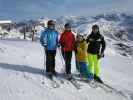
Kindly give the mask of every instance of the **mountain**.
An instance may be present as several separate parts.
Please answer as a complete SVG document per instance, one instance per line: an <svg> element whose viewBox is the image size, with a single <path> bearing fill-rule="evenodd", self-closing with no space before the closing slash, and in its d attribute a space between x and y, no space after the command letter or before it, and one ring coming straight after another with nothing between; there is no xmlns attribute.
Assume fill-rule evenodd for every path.
<svg viewBox="0 0 133 100"><path fill-rule="evenodd" d="M86 16L88 17L82 16L62 16L53 20L57 21L56 22L56 29L60 32L62 32L64 24L70 22L73 28L73 31L77 34L82 34L86 36L91 33L91 29L92 25L97 24L99 25L101 34L103 34L104 35L106 40L107 40L107 43L112 44L114 48L118 51L118 53L122 55L122 56L133 57L133 44L132 46L133 38L133 15L122 13L111 13L107 14L102 14L95 16ZM10 37L23 39L23 27L27 26L26 27L27 33L27 39L30 40L31 40L32 34L32 28L34 25L38 25L35 28L35 29L37 33L36 38L39 38L40 36L41 31L44 29L40 23L46 23L44 24L46 27L46 24L49 19L47 18L41 18L37 20L29 20L16 23L16 28L11 30L10 32L9 32L5 30L0 30L4 35L1 36L12 38ZM113 42L110 42L111 41Z"/></svg>
<svg viewBox="0 0 133 100"><path fill-rule="evenodd" d="M68 17L65 16L64 18L63 16L61 17L56 19L58 23L59 22L61 24L63 24L67 22L71 23L74 28L78 28L80 30L77 30L81 33L86 33L86 30L89 30L85 28L84 29L81 27L85 27L85 26L89 28L92 26L90 25L97 24L98 24L103 32L104 33L106 34L107 31L109 35L111 33L115 34L123 32L125 32L125 33L128 37L128 39L133 40L133 33L132 35L133 31L133 27L132 29L133 21L133 15L126 14L122 13L114 14L116 13L112 13L110 14L103 14L91 17L92 16L86 17L76 17L72 16ZM122 36L119 36L121 37L115 36L117 37L120 39L122 39ZM82 30L81 32L79 31ZM126 34L127 33L129 34Z"/></svg>
<svg viewBox="0 0 133 100"><path fill-rule="evenodd" d="M70 22L72 24L75 34L81 34L86 37L89 33L90 35L92 25L97 24L100 26L100 32L104 35L107 45L105 52L105 56L102 60L101 67L101 77L105 83L117 90L117 91L108 92L111 90L106 88L93 88L89 85L83 82L79 81L77 82L81 84L81 89L77 90L70 82L62 78L55 78L60 85L60 87L55 89L51 88L51 81L44 76L42 72L45 69L44 62L45 53L43 48L38 41L34 42L23 40L23 34L20 30L23 26L28 25L32 26L39 23L46 23L49 18L42 18L38 20L23 21L16 24L16 28L9 31L4 30L0 30L1 33L6 33L6 37L0 40L0 100L32 100L69 100L67 99L76 100L133 100L133 86L132 88L133 81L133 77L132 79L133 73L132 74L133 66L133 37L132 39L133 33L133 27L132 29L133 21L133 15L126 14L122 13L113 13L109 14L103 14L95 16L91 16L87 17L82 16L78 17L74 16L64 16L55 19L56 21L56 29L61 32L63 30L63 26L66 22ZM62 75L65 69L64 66L64 62L61 55L61 53L58 48L56 58L56 71ZM72 72L75 76L76 71L75 60L74 54L73 53L72 62ZM44 29L39 24L36 28L38 35L36 36L37 38L40 36L40 32ZM30 36L27 38L31 40ZM31 32L26 34L32 34ZM44 82L44 84L41 83Z"/></svg>
<svg viewBox="0 0 133 100"><path fill-rule="evenodd" d="M92 25L96 24L99 25L101 34L103 34L104 35L106 40L107 40L107 44L112 44L112 45L116 50L120 54L124 56L133 57L133 44L132 46L133 40L133 15L121 13L112 13L108 14L103 14L91 17L76 17L72 16L68 17L62 17L55 19L61 24L59 25L64 25L64 23L69 22L72 24L73 28L76 33L85 35L86 36L91 33L91 29Z"/></svg>

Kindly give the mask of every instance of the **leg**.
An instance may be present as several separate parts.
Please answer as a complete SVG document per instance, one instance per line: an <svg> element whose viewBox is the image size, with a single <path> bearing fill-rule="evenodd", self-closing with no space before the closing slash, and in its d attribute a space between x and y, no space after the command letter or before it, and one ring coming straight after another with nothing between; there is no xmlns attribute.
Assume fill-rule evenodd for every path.
<svg viewBox="0 0 133 100"><path fill-rule="evenodd" d="M100 66L100 59L99 61L97 55L95 55L94 63L95 62L94 64L95 68L95 73L94 77L95 81L100 82L98 83L103 83L103 82L100 77L100 71L101 73Z"/></svg>
<svg viewBox="0 0 133 100"><path fill-rule="evenodd" d="M56 51L54 50L49 50L49 60L48 58L49 62L48 60L49 64L49 69L51 73L55 73L55 59Z"/></svg>
<svg viewBox="0 0 133 100"><path fill-rule="evenodd" d="M81 77L86 79L90 81L93 80L93 74L90 73L90 69L89 71L88 68L87 62L79 62L80 69Z"/></svg>
<svg viewBox="0 0 133 100"><path fill-rule="evenodd" d="M62 49L61 51L62 55L65 61L65 53Z"/></svg>
<svg viewBox="0 0 133 100"><path fill-rule="evenodd" d="M49 73L50 73L50 56L49 51L46 51L46 72Z"/></svg>
<svg viewBox="0 0 133 100"><path fill-rule="evenodd" d="M88 54L88 69L93 75L94 73L94 68L93 55L92 54Z"/></svg>
<svg viewBox="0 0 133 100"><path fill-rule="evenodd" d="M78 61L76 61L76 69L79 73L80 71L80 66Z"/></svg>
<svg viewBox="0 0 133 100"><path fill-rule="evenodd" d="M66 68L66 74L71 74L71 64L72 52L65 52L65 56Z"/></svg>
<svg viewBox="0 0 133 100"><path fill-rule="evenodd" d="M87 70L87 64L84 62L79 62L80 70L81 75L86 78L87 78L88 73Z"/></svg>
<svg viewBox="0 0 133 100"><path fill-rule="evenodd" d="M47 56L46 65L47 63L46 72L48 72L53 73L55 70L55 59L56 51L54 50L49 50L46 52Z"/></svg>
<svg viewBox="0 0 133 100"><path fill-rule="evenodd" d="M55 61L56 51L53 51L52 56L52 64L51 62L52 67L51 70L53 74L56 74L55 67Z"/></svg>
<svg viewBox="0 0 133 100"><path fill-rule="evenodd" d="M97 55L94 55L94 72L97 77L99 77L101 72L100 67L100 61L97 57Z"/></svg>
<svg viewBox="0 0 133 100"><path fill-rule="evenodd" d="M89 64L88 66L87 64L87 77L89 80L93 80L94 78L94 74L89 70L91 69L88 69Z"/></svg>

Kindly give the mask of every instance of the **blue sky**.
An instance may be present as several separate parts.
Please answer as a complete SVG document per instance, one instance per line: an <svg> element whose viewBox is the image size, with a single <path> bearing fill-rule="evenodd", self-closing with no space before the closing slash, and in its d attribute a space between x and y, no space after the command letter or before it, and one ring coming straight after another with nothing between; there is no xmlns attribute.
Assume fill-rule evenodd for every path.
<svg viewBox="0 0 133 100"><path fill-rule="evenodd" d="M94 15L102 13L111 12L113 11L126 12L132 13L133 12L132 8L133 10L132 3L133 5L133 0L0 0L0 19L6 19L17 20L32 19L36 19L42 17L48 17L53 18L61 16L87 16Z"/></svg>

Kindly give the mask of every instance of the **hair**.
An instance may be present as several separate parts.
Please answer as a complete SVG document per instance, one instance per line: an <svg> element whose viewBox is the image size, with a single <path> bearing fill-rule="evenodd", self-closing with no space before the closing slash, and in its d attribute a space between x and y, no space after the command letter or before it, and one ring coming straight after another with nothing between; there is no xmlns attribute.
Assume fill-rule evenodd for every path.
<svg viewBox="0 0 133 100"><path fill-rule="evenodd" d="M99 26L95 24L95 25L92 26L92 29L98 29L99 31Z"/></svg>
<svg viewBox="0 0 133 100"><path fill-rule="evenodd" d="M64 26L66 29L66 27L70 27L71 29L71 27L70 23L66 23Z"/></svg>
<svg viewBox="0 0 133 100"><path fill-rule="evenodd" d="M47 23L47 25L55 25L55 22L53 20L49 20Z"/></svg>
<svg viewBox="0 0 133 100"><path fill-rule="evenodd" d="M92 31L94 29L98 29L98 32L96 33L100 34L99 27L99 26L95 24L95 25L92 26ZM93 34L93 31L90 33Z"/></svg>

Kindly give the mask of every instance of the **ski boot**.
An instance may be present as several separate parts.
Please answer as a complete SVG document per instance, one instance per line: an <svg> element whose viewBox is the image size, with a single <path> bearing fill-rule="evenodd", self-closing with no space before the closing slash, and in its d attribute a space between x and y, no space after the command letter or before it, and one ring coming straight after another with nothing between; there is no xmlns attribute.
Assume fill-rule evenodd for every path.
<svg viewBox="0 0 133 100"><path fill-rule="evenodd" d="M46 75L47 78L52 79L53 78L53 74L51 72L47 72Z"/></svg>
<svg viewBox="0 0 133 100"><path fill-rule="evenodd" d="M94 76L94 81L95 81L102 84L104 83L101 79L101 78L95 75Z"/></svg>

